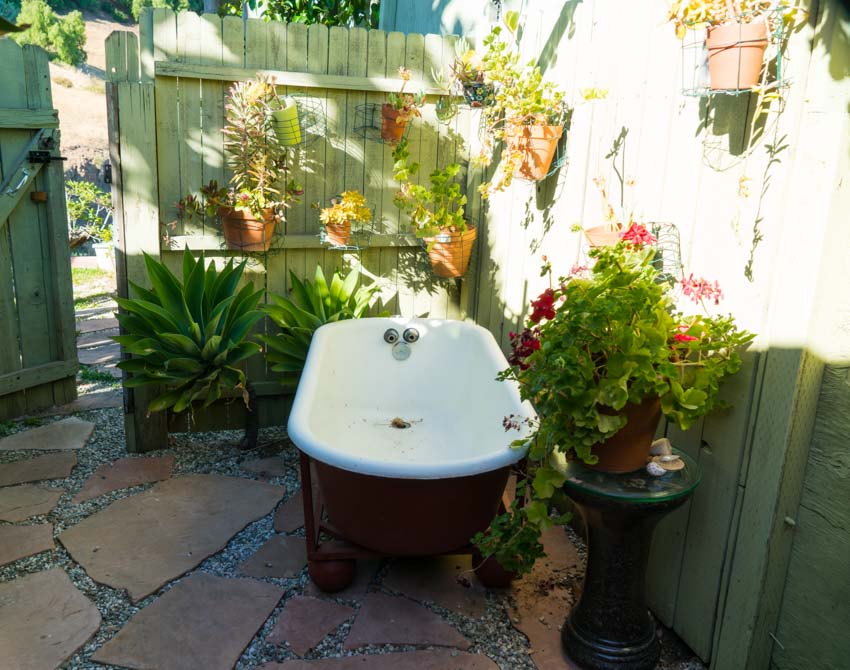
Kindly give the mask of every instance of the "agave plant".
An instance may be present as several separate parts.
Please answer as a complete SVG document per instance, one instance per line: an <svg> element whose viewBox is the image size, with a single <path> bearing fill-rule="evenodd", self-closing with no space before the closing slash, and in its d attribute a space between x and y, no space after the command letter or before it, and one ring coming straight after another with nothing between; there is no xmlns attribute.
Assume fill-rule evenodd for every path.
<svg viewBox="0 0 850 670"><path fill-rule="evenodd" d="M271 303L259 307L283 330L275 335L259 335L267 347L266 359L274 364L270 369L287 374L289 379L301 373L314 331L323 324L362 317L378 289L376 285L356 288L360 273L353 269L344 279L335 271L329 285L321 267L317 266L313 282L306 280L302 283L291 271L292 298L271 294Z"/></svg>
<svg viewBox="0 0 850 670"><path fill-rule="evenodd" d="M129 282L137 298L116 300L122 311L117 316L125 334L114 337L133 358L119 362L119 367L133 375L125 382L128 388L157 384L165 389L148 406L148 412L167 410L181 412L200 401L206 408L220 398L224 391L242 390L247 403L246 376L236 365L260 351L259 344L245 340L253 325L264 316L257 308L263 290L255 291L250 282L237 291L237 286L245 268L245 261L235 266L232 259L220 272L212 262L206 269L203 255L198 259L187 248L182 258L182 281L160 262L146 254L144 258L152 291Z"/></svg>

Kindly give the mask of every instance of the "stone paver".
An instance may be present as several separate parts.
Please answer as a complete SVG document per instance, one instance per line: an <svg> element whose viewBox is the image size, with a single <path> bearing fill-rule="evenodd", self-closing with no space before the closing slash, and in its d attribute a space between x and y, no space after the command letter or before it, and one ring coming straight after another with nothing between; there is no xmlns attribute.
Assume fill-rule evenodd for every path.
<svg viewBox="0 0 850 670"><path fill-rule="evenodd" d="M39 487L27 484L10 488L0 489L0 520L12 522L22 521L32 516L47 514L53 509L64 491L63 489Z"/></svg>
<svg viewBox="0 0 850 670"><path fill-rule="evenodd" d="M514 583L513 590L515 606L509 607L509 615L514 626L529 639L531 657L539 670L579 670L563 651L560 639L560 627L569 613L573 604L573 593L562 585L571 572L574 577L581 569L578 554L562 527L553 527L543 533L542 540L547 557L538 561L531 573Z"/></svg>
<svg viewBox="0 0 850 670"><path fill-rule="evenodd" d="M285 578L297 576L307 563L306 544L304 538L298 537L274 536L259 549L254 555L239 566L239 573L260 578L266 577Z"/></svg>
<svg viewBox="0 0 850 670"><path fill-rule="evenodd" d="M432 602L439 606L472 618L480 618L486 613L486 590L477 580L472 570L471 556L458 556L433 557L418 559L400 559L393 564L383 582L384 586L419 601Z"/></svg>
<svg viewBox="0 0 850 670"><path fill-rule="evenodd" d="M156 591L168 582L194 567L210 555L222 549L233 535L250 523L270 512L282 495L283 488L252 480L216 475L187 475L161 482L145 492L121 499L63 532L58 538L76 561L82 565L92 579L116 588L126 589L134 602Z"/></svg>
<svg viewBox="0 0 850 670"><path fill-rule="evenodd" d="M27 450L76 450L82 448L91 435L94 429L94 424L74 417L70 417L41 427L28 429L7 437L0 440L0 451Z"/></svg>
<svg viewBox="0 0 850 670"><path fill-rule="evenodd" d="M335 602L300 596L296 596L287 601L268 639L270 643L280 645L287 644L298 656L303 656L315 647L330 633L355 613L355 609Z"/></svg>
<svg viewBox="0 0 850 670"><path fill-rule="evenodd" d="M54 549L53 530L53 524L47 523L43 524L24 526L16 526L8 525L0 526L0 565L5 565L19 559ZM0 619L2 617L3 602L0 598Z"/></svg>
<svg viewBox="0 0 850 670"><path fill-rule="evenodd" d="M96 347L78 350L78 359L81 364L88 365L101 365L120 360L120 345L114 343Z"/></svg>
<svg viewBox="0 0 850 670"><path fill-rule="evenodd" d="M39 456L31 459L24 459L0 465L0 486L6 486L23 483L64 478L68 477L77 462L76 454L70 452Z"/></svg>
<svg viewBox="0 0 850 670"><path fill-rule="evenodd" d="M73 414L78 412L96 409L100 409L120 406L123 401L123 394L120 389L83 394L68 404L54 406L36 414L30 415L37 417L47 417Z"/></svg>
<svg viewBox="0 0 850 670"><path fill-rule="evenodd" d="M303 497L299 488L286 502L279 506L275 513L274 520L274 531L290 533L295 531L304 526L304 516Z"/></svg>
<svg viewBox="0 0 850 670"><path fill-rule="evenodd" d="M197 573L183 580L133 617L110 641L93 654L92 660L128 668L165 670L231 670L242 652L271 613L283 594L283 590L273 585L248 579L232 579Z"/></svg>
<svg viewBox="0 0 850 670"><path fill-rule="evenodd" d="M242 462L238 465L244 471L266 478L286 476L288 470L281 455L272 457Z"/></svg>
<svg viewBox="0 0 850 670"><path fill-rule="evenodd" d="M258 670L499 670L495 662L483 655L445 650L428 650L364 656L352 656L340 658L331 658L307 661L297 660L280 663L269 663L259 666Z"/></svg>
<svg viewBox="0 0 850 670"><path fill-rule="evenodd" d="M99 466L91 476L87 479L79 493L73 499L73 503L79 503L115 490L128 488L165 479L171 475L174 463L174 455L169 455L161 457L141 458L123 458L112 463Z"/></svg>
<svg viewBox="0 0 850 670"><path fill-rule="evenodd" d="M110 345L114 342L110 337L119 335L119 330L115 328L81 334L77 339L77 346L78 350L88 348Z"/></svg>
<svg viewBox="0 0 850 670"><path fill-rule="evenodd" d="M349 634L344 643L344 648L351 650L366 645L380 645L384 644L430 646L448 646L466 649L470 646L470 641L433 612L405 597L384 595L379 593L370 593L363 598L362 605Z"/></svg>
<svg viewBox="0 0 850 670"><path fill-rule="evenodd" d="M81 335L88 333L106 330L117 329L119 325L116 318L106 318L102 319L89 319L77 321L76 329Z"/></svg>
<svg viewBox="0 0 850 670"><path fill-rule="evenodd" d="M98 610L71 582L62 569L54 568L49 570L25 576L0 585L0 665L9 670L49 670L57 667L79 649L99 628L101 620Z"/></svg>

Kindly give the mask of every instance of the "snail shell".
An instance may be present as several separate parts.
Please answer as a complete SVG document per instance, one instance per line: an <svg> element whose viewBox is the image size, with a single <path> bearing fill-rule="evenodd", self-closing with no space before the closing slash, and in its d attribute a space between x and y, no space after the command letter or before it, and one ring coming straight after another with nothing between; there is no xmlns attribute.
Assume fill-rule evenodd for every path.
<svg viewBox="0 0 850 670"><path fill-rule="evenodd" d="M669 439L665 438L660 438L660 439L653 441L650 448L650 454L654 456L661 455L672 455L672 445Z"/></svg>
<svg viewBox="0 0 850 670"><path fill-rule="evenodd" d="M651 475L656 477L665 475L667 471L663 467L657 463L651 460L646 467L646 471Z"/></svg>
<svg viewBox="0 0 850 670"><path fill-rule="evenodd" d="M673 455L654 456L651 462L657 465L666 471L676 471L681 470L686 466L683 460L677 456Z"/></svg>

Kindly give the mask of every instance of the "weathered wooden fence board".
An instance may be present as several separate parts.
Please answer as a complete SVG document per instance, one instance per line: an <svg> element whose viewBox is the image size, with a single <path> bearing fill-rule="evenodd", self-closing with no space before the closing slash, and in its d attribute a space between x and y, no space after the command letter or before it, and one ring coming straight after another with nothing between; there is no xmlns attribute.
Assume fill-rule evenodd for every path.
<svg viewBox="0 0 850 670"><path fill-rule="evenodd" d="M22 48L10 40L0 40L0 62L4 63L0 76L0 183L4 184L0 202L0 371L0 420L39 410L52 405L65 403L76 397L76 375L77 365L65 202L61 163L52 162L48 165L31 164L28 159L29 150L48 148L43 142L52 142L51 153L58 153L58 131L41 132L41 128L57 128L57 112L53 108L47 57L42 49L30 46ZM34 191L47 191L47 203L34 203L28 195Z"/></svg>

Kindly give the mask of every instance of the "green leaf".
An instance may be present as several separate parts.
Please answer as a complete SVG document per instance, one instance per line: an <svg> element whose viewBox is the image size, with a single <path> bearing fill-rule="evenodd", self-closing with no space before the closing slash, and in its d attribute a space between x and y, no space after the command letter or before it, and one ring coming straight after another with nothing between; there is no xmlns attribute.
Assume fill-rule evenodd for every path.
<svg viewBox="0 0 850 670"><path fill-rule="evenodd" d="M566 475L548 466L542 466L538 468L533 481L533 486L538 498L543 499L551 498L555 490L560 488L566 480Z"/></svg>

